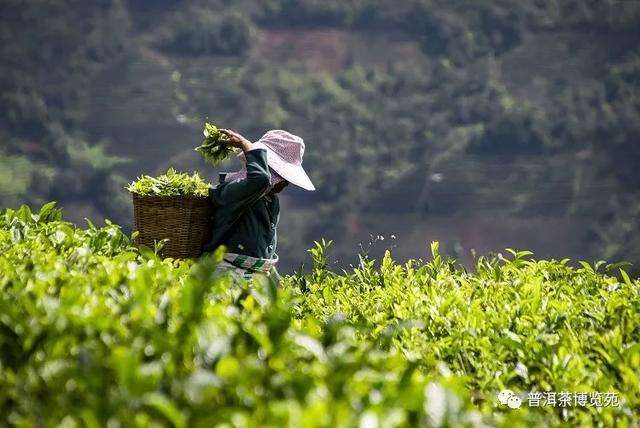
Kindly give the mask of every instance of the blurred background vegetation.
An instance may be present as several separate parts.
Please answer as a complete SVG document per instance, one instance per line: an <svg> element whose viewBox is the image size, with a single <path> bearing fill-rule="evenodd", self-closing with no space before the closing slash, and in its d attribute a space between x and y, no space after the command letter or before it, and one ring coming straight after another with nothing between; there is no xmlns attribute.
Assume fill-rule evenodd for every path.
<svg viewBox="0 0 640 428"><path fill-rule="evenodd" d="M534 249L539 256L632 261L640 267L640 1L578 0L264 0L2 0L0 10L0 207L57 199L73 221L111 219L130 228L132 213L125 183L143 173L158 174L170 167L200 171L213 181L218 172L206 167L192 149L200 142L203 119L238 130L254 141L270 128L285 128L306 138L306 167L319 190L313 194L289 189L283 195L280 253L288 270L305 261L305 250L321 237L335 240L336 259L347 265L359 250L376 254L391 245L399 258L426 256L428 241L440 240L448 252L468 262L474 249L483 252L512 247Z"/></svg>

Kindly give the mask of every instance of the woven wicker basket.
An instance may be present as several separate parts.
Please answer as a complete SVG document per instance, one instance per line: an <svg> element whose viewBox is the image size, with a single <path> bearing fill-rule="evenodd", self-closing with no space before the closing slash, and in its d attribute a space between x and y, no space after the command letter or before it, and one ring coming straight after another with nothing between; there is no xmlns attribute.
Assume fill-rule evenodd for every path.
<svg viewBox="0 0 640 428"><path fill-rule="evenodd" d="M211 237L213 207L207 197L183 196L141 196L133 193L135 228L139 233L136 239L136 245L143 245L153 248L155 243L164 239L168 239L160 253L162 257L181 258L198 258L202 253L202 249Z"/></svg>

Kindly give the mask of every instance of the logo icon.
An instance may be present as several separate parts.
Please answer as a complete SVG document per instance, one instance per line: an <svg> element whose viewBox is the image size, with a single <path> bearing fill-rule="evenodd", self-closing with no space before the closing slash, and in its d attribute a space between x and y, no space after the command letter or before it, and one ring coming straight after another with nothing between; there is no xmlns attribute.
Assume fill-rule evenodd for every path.
<svg viewBox="0 0 640 428"><path fill-rule="evenodd" d="M497 397L500 404L505 405L512 409L517 409L521 407L522 401L520 397L516 395L513 391L507 389L499 392Z"/></svg>

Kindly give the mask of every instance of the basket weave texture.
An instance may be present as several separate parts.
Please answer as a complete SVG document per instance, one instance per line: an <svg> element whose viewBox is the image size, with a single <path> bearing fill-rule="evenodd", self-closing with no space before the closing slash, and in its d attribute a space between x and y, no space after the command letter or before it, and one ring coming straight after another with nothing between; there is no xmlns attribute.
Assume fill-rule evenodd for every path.
<svg viewBox="0 0 640 428"><path fill-rule="evenodd" d="M153 248L155 243L168 238L160 252L161 257L178 259L197 258L202 254L203 246L211 239L213 206L207 197L185 196L141 196L133 193L133 198L135 229L140 233L135 240L136 245L142 245Z"/></svg>

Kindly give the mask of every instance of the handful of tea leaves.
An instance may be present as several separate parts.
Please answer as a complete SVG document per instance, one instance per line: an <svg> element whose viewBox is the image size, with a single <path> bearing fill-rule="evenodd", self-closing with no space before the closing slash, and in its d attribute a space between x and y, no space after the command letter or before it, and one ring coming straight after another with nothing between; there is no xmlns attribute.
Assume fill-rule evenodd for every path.
<svg viewBox="0 0 640 428"><path fill-rule="evenodd" d="M229 157L229 156L237 151L236 149L225 144L229 139L229 137L223 133L214 125L208 122L205 122L203 134L205 138L200 146L194 149L204 157L205 161L215 166L221 163Z"/></svg>
<svg viewBox="0 0 640 428"><path fill-rule="evenodd" d="M178 173L171 167L167 173L158 177L152 177L145 174L127 186L127 190L133 193L143 196L208 196L209 183L205 182L196 171L191 175L184 173Z"/></svg>

